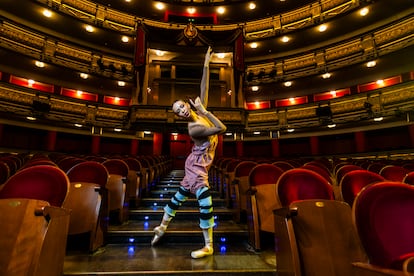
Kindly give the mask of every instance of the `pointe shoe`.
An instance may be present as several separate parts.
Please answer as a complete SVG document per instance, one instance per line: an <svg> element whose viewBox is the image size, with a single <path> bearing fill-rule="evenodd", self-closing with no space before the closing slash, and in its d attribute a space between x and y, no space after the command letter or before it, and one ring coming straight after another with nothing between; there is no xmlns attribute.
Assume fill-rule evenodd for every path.
<svg viewBox="0 0 414 276"><path fill-rule="evenodd" d="M214 251L213 247L209 246L206 246L198 250L194 251L191 252L191 257L195 259L202 258L204 257L213 255Z"/></svg>
<svg viewBox="0 0 414 276"><path fill-rule="evenodd" d="M161 238L165 233L166 228L162 226L158 226L154 228L154 236L151 242L151 245L155 245Z"/></svg>

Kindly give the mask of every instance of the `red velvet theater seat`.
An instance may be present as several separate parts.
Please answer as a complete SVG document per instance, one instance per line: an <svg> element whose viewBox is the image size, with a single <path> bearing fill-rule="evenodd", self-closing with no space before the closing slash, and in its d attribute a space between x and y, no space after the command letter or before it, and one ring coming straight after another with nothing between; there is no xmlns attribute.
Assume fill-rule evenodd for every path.
<svg viewBox="0 0 414 276"><path fill-rule="evenodd" d="M261 250L260 241L260 232L263 231L269 233L274 233L274 227L273 210L278 207L276 197L276 184L279 178L283 174L283 170L273 164L261 163L252 168L249 175L249 182L250 188L248 191L247 202L247 218L249 233L249 244L254 247L255 250Z"/></svg>
<svg viewBox="0 0 414 276"><path fill-rule="evenodd" d="M362 188L370 184L378 182L385 181L385 178L378 174L367 170L355 170L347 173L343 176L341 181L339 184L341 196L341 200L345 201L347 203L352 207L355 198Z"/></svg>
<svg viewBox="0 0 414 276"><path fill-rule="evenodd" d="M394 271L402 271L407 270L412 273L414 270L409 271L413 268L414 244L414 187L403 183L385 181L366 186L358 195L355 200L353 208L353 218L362 244L369 258L369 264L356 264L361 270L358 275L367 275L363 272L370 271L378 271L384 273L374 275L400 275L398 274L389 274ZM388 274L383 271L390 270Z"/></svg>
<svg viewBox="0 0 414 276"><path fill-rule="evenodd" d="M0 192L0 198L22 198L43 200L47 202L52 206L61 207L66 198L69 188L69 180L66 174L62 170L55 166L43 165L36 166L30 167L18 171L7 180Z"/></svg>

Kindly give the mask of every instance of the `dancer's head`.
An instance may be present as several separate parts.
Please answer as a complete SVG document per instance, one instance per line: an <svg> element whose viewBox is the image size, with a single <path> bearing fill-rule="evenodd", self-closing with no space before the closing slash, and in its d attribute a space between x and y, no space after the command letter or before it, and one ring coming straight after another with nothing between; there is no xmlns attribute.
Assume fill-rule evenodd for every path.
<svg viewBox="0 0 414 276"><path fill-rule="evenodd" d="M178 100L173 103L172 108L173 112L177 115L184 118L189 118L191 115L192 111L191 107L189 103L182 100Z"/></svg>

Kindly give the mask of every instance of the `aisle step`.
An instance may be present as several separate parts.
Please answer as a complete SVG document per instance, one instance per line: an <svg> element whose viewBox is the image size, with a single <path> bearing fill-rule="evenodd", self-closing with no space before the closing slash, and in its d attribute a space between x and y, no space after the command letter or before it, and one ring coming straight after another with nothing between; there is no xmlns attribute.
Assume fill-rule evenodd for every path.
<svg viewBox="0 0 414 276"><path fill-rule="evenodd" d="M108 243L112 243L123 244L127 243L134 244L145 244L149 245L153 235L153 228L160 224L160 220L148 220L146 221L129 221L128 223L118 226L110 226L107 237ZM203 242L203 236L197 220L191 220L185 221L173 220L170 224L166 233L160 242L161 243L167 243L171 244L184 243L188 244L191 243L199 244ZM226 243L239 243L247 239L247 231L246 226L237 224L232 221L218 221L214 229L214 240Z"/></svg>

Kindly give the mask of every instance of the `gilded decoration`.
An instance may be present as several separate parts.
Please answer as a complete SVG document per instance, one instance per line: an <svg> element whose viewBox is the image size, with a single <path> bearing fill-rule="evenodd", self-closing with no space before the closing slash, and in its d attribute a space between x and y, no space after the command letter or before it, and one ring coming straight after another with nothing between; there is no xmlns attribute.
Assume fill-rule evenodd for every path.
<svg viewBox="0 0 414 276"><path fill-rule="evenodd" d="M255 113L251 112L248 116L248 123L251 124L265 122L277 122L278 120L278 116L276 112L269 112Z"/></svg>
<svg viewBox="0 0 414 276"><path fill-rule="evenodd" d="M136 113L136 119L139 120L167 120L167 112L164 111L166 110L158 110L140 109L138 106Z"/></svg>
<svg viewBox="0 0 414 276"><path fill-rule="evenodd" d="M223 121L230 122L230 121L235 122L241 122L243 121L243 117L240 111L213 111L214 114Z"/></svg>

